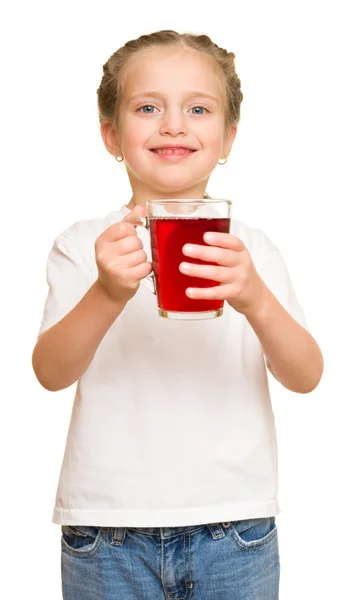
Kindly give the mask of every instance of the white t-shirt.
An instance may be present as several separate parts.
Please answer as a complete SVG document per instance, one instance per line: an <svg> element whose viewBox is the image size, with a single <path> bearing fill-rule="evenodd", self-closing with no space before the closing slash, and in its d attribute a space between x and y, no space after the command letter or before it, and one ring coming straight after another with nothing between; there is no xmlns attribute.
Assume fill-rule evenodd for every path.
<svg viewBox="0 0 349 600"><path fill-rule="evenodd" d="M223 316L216 319L197 321L171 321L158 316L156 297L143 284L105 335L90 365L78 381L54 509L53 523L71 525L155 527L182 526L272 516L279 512L278 500L277 444L264 355L260 342L246 318L225 303ZM105 218L81 221L71 226L55 240L47 264L48 293L40 333L57 323L78 303L97 277L94 249L95 239L111 224L121 220L130 210L124 205L119 211L108 214ZM231 232L243 240L261 277L288 312L306 328L304 317L293 290L287 269L279 252L263 231L233 220ZM146 228L137 228L149 257L149 237Z"/></svg>

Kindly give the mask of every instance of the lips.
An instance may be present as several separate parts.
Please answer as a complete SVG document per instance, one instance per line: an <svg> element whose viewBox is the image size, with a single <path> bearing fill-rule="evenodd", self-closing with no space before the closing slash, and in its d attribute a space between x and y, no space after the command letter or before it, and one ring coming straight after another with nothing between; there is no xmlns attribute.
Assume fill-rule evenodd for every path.
<svg viewBox="0 0 349 600"><path fill-rule="evenodd" d="M176 155L180 155L187 154L194 152L195 151L190 149L184 148L164 148L162 149L153 149L152 151L158 154Z"/></svg>
<svg viewBox="0 0 349 600"><path fill-rule="evenodd" d="M167 146L165 147L161 147L149 149L154 153L162 157L180 157L182 158L192 154L196 151L196 149L184 146Z"/></svg>

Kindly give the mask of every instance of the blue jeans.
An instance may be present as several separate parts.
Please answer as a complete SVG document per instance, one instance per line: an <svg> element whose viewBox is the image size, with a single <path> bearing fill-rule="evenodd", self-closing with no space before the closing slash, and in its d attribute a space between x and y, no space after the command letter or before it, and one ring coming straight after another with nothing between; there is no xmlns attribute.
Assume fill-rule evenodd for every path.
<svg viewBox="0 0 349 600"><path fill-rule="evenodd" d="M109 528L86 526L62 526L62 587L64 600L278 600L280 570L277 531L274 517L182 527L148 528Z"/></svg>

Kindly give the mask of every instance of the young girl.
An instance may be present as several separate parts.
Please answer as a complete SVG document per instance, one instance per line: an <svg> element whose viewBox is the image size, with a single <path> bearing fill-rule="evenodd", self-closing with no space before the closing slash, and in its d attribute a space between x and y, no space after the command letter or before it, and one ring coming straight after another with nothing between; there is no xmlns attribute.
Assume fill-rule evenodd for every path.
<svg viewBox="0 0 349 600"><path fill-rule="evenodd" d="M232 54L216 46L207 36L161 31L127 43L108 59L97 95L102 135L106 150L125 163L133 194L127 204L103 218L78 222L57 237L48 259L47 274L49 289L39 336L33 355L33 368L40 383L51 392L78 383L52 520L62 526L62 596L67 600L274 600L278 598L279 558L275 517L278 513L276 436L265 367L289 390L308 394L318 385L323 369L322 353L307 328L283 260L264 232L233 220L230 233L205 234L203 245L185 245L180 270L188 276L187 297L226 300L222 318L198 321L171 321L158 317L155 298L140 282L151 273L148 231L138 226L149 199L203 199L211 173L218 163L226 162L236 134L242 96ZM218 286L202 288L189 287L192 276L220 282ZM202 259L202 264L192 264L190 259Z"/></svg>

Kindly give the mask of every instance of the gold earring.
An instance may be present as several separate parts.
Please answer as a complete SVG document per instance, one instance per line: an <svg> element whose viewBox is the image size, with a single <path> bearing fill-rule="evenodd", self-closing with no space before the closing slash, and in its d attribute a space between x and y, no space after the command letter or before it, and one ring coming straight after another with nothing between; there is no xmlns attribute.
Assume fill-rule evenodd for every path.
<svg viewBox="0 0 349 600"><path fill-rule="evenodd" d="M227 162L227 158L226 156L224 162L222 162L218 161L218 164L221 165L225 165Z"/></svg>
<svg viewBox="0 0 349 600"><path fill-rule="evenodd" d="M122 155L121 157L115 156L116 161L120 163L124 160L124 158Z"/></svg>

